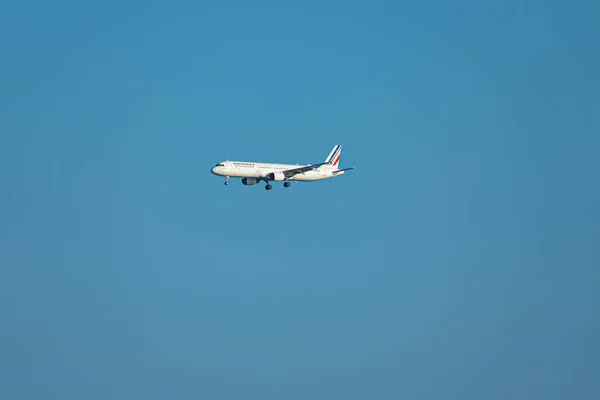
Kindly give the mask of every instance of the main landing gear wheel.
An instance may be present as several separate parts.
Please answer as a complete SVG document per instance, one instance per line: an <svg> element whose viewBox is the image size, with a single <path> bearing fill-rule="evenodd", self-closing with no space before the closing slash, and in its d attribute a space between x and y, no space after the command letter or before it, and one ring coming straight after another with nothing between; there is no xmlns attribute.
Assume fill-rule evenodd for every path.
<svg viewBox="0 0 600 400"><path fill-rule="evenodd" d="M272 188L273 187L269 184L268 183L265 187L266 190L271 190Z"/></svg>
<svg viewBox="0 0 600 400"><path fill-rule="evenodd" d="M287 181L284 183L284 187L290 187L291 183Z"/></svg>

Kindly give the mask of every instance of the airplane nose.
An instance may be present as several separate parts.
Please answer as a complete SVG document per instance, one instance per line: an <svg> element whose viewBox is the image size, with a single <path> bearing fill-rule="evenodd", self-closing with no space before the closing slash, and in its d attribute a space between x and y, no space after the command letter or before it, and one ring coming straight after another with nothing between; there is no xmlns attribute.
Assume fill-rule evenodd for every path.
<svg viewBox="0 0 600 400"><path fill-rule="evenodd" d="M211 170L212 173L215 174L215 168L217 167L212 167Z"/></svg>

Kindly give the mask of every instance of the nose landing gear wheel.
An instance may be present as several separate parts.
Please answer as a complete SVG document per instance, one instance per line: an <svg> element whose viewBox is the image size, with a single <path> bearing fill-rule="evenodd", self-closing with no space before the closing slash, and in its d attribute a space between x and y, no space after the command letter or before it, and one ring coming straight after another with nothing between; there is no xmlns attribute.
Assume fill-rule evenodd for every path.
<svg viewBox="0 0 600 400"><path fill-rule="evenodd" d="M229 184L229 177L227 176L225 181L224 184L227 185Z"/></svg>
<svg viewBox="0 0 600 400"><path fill-rule="evenodd" d="M269 184L268 183L265 187L266 190L271 190L272 188L273 187Z"/></svg>
<svg viewBox="0 0 600 400"><path fill-rule="evenodd" d="M284 185L284 187L290 187L291 183L289 182L285 182Z"/></svg>

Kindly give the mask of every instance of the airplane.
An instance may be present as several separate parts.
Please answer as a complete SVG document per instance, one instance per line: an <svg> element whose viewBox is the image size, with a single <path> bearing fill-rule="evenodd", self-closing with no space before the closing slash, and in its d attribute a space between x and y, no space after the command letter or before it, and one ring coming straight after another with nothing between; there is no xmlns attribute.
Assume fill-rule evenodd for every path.
<svg viewBox="0 0 600 400"><path fill-rule="evenodd" d="M342 145L335 145L324 162L316 164L299 165L237 161L222 161L216 164L211 170L214 175L226 177L225 185L229 185L229 177L241 178L242 184L248 186L256 184L262 181L266 182L265 190L272 190L271 181L279 182L284 180L284 187L290 187L290 181L315 181L332 178L342 175L346 171L354 169L354 167L339 169L339 164Z"/></svg>

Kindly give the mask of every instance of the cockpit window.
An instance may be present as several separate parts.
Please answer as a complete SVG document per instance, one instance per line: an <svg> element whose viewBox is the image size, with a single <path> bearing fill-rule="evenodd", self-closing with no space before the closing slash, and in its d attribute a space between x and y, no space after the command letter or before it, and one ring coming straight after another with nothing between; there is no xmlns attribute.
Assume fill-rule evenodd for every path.
<svg viewBox="0 0 600 400"><path fill-rule="evenodd" d="M215 167L222 166L224 166L224 164L220 163L219 163L215 165Z"/></svg>

